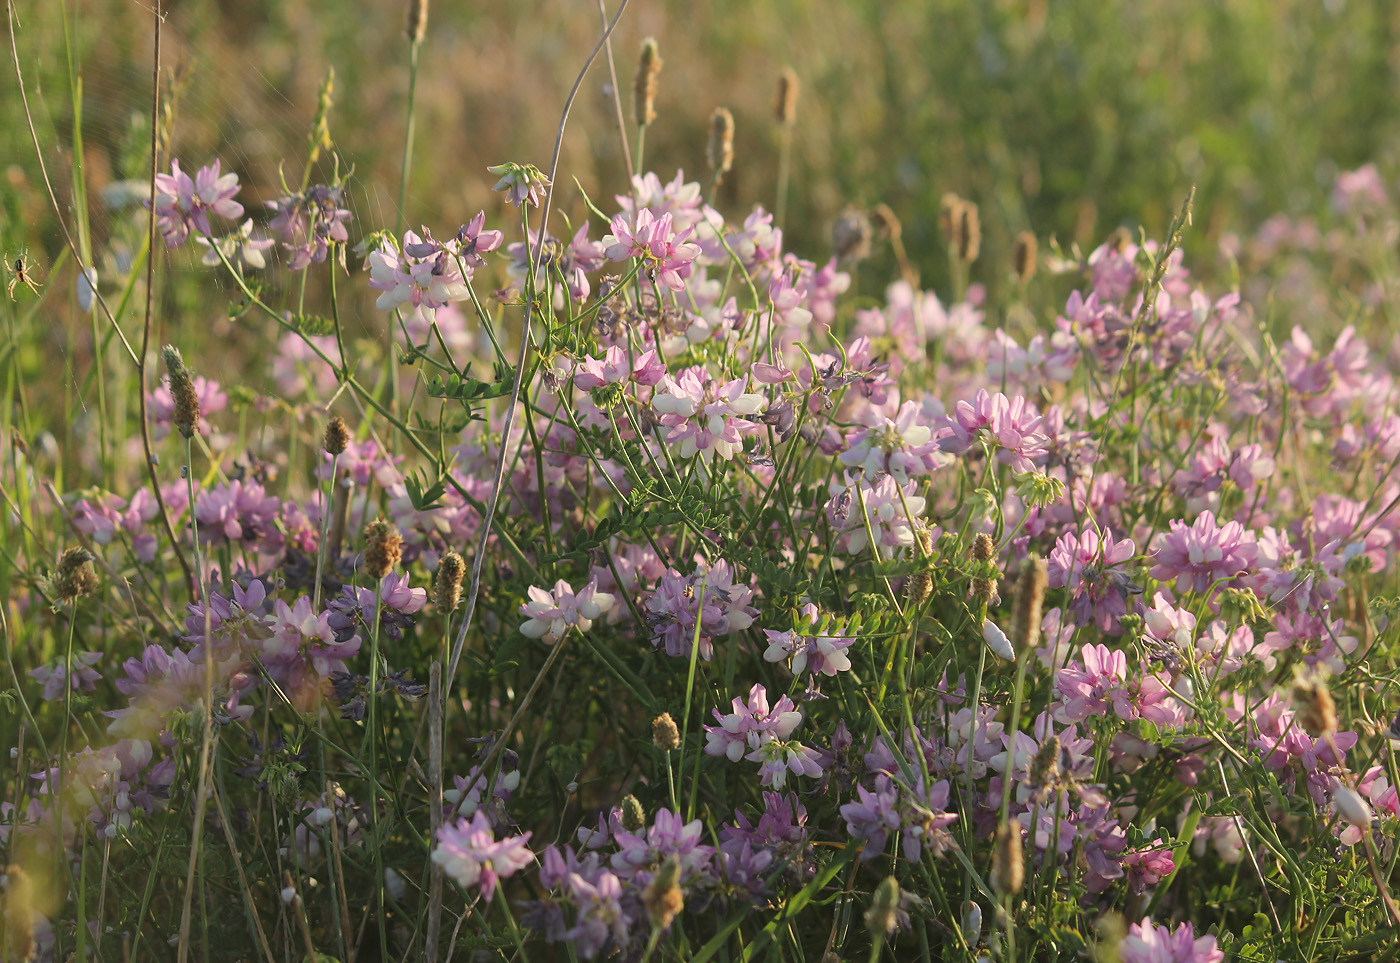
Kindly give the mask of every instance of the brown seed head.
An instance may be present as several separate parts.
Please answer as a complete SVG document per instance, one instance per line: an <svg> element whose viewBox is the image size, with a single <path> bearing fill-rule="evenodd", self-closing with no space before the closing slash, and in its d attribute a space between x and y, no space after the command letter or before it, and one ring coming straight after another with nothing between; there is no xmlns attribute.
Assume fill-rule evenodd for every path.
<svg viewBox="0 0 1400 963"><path fill-rule="evenodd" d="M718 184L722 177L732 169L734 154L734 146L733 141L735 128L733 116L729 110L723 107L715 108L711 118L709 142L707 148L707 159L711 170L715 172L715 183Z"/></svg>
<svg viewBox="0 0 1400 963"><path fill-rule="evenodd" d="M672 855L663 862L655 875L643 892L643 901L653 927L658 930L665 930L684 907L684 898L679 885L680 863L676 856Z"/></svg>
<svg viewBox="0 0 1400 963"><path fill-rule="evenodd" d="M796 72L790 67L785 67L780 74L777 97L775 105L775 120L779 125L788 126L795 124L795 111L800 92L800 84Z"/></svg>
<svg viewBox="0 0 1400 963"><path fill-rule="evenodd" d="M995 542L988 533L978 533L974 538L971 550L971 555L974 561L985 562L992 560L995 548Z"/></svg>
<svg viewBox="0 0 1400 963"><path fill-rule="evenodd" d="M898 217L888 205L881 203L871 208L870 213L872 226L893 242L899 240L902 235L902 225Z"/></svg>
<svg viewBox="0 0 1400 963"><path fill-rule="evenodd" d="M334 416L326 424L323 436L323 447L325 451L333 455L339 455L345 451L349 440L348 429L344 420L339 416Z"/></svg>
<svg viewBox="0 0 1400 963"><path fill-rule="evenodd" d="M933 581L931 574L926 571L920 571L910 575L906 583L906 598L915 606L922 605L932 593Z"/></svg>
<svg viewBox="0 0 1400 963"><path fill-rule="evenodd" d="M1013 273L1018 283L1024 285L1030 281L1036 271L1037 265L1038 243L1034 234L1029 231L1022 231L1016 237L1013 255Z"/></svg>
<svg viewBox="0 0 1400 963"><path fill-rule="evenodd" d="M402 556L402 538L397 528L385 519L381 518L368 524L364 532L366 543L363 561L366 573L376 580L381 579L397 566Z"/></svg>
<svg viewBox="0 0 1400 963"><path fill-rule="evenodd" d="M1013 627L1011 641L1018 655L1030 650L1038 643L1044 597L1048 582L1048 567L1044 559L1031 558L1023 569L1017 586Z"/></svg>
<svg viewBox="0 0 1400 963"><path fill-rule="evenodd" d="M162 350L162 359L166 368L173 404L172 420L184 438L191 438L199 422L200 410L198 398L190 370L184 363L179 350L172 345L166 345Z"/></svg>
<svg viewBox="0 0 1400 963"><path fill-rule="evenodd" d="M434 602L439 611L445 613L453 611L460 600L461 588L465 573L465 564L462 556L455 552L448 552L439 559L439 565L434 581Z"/></svg>
<svg viewBox="0 0 1400 963"><path fill-rule="evenodd" d="M630 833L637 833L646 826L646 816L639 800L633 794L628 794L622 799L620 807L621 811L621 820L623 828Z"/></svg>
<svg viewBox="0 0 1400 963"><path fill-rule="evenodd" d="M870 220L864 211L856 206L852 205L845 208L834 223L832 229L832 244L838 263L845 264L854 263L864 259L870 255L873 230Z"/></svg>
<svg viewBox="0 0 1400 963"><path fill-rule="evenodd" d="M664 712L655 718L652 725L653 741L655 747L664 751L676 750L680 745L680 736L677 724L668 712Z"/></svg>
<svg viewBox="0 0 1400 963"><path fill-rule="evenodd" d="M640 126L646 126L655 119L655 101L657 94L659 74L664 63L659 53L659 47L654 37L648 37L643 40L637 68L634 77L634 120Z"/></svg>
<svg viewBox="0 0 1400 963"><path fill-rule="evenodd" d="M1051 736L1040 748L1035 755L1029 768L1029 781L1032 786L1039 787L1047 786L1057 778L1061 751L1061 744L1058 736Z"/></svg>
<svg viewBox="0 0 1400 963"><path fill-rule="evenodd" d="M408 0L406 27L405 32L407 39L415 45L421 42L425 34L428 10L428 0Z"/></svg>
<svg viewBox="0 0 1400 963"><path fill-rule="evenodd" d="M946 192L940 199L939 225L941 234L949 245L956 247L956 235L961 219L961 209L966 202L958 195L952 192Z"/></svg>
<svg viewBox="0 0 1400 963"><path fill-rule="evenodd" d="M80 597L92 594L98 586L98 579L92 563L96 557L90 552L81 548L69 548L63 553L51 582L51 590L59 602L68 603Z"/></svg>
<svg viewBox="0 0 1400 963"><path fill-rule="evenodd" d="M1020 823L1014 825L1003 821L997 829L994 845L991 880L994 889L1000 894L1013 894L1019 892L1024 882L1024 864Z"/></svg>
<svg viewBox="0 0 1400 963"><path fill-rule="evenodd" d="M957 244L956 248L958 260L965 266L975 262L980 252L981 239L979 210L976 204L970 201L965 201L959 211L959 221L956 232Z"/></svg>

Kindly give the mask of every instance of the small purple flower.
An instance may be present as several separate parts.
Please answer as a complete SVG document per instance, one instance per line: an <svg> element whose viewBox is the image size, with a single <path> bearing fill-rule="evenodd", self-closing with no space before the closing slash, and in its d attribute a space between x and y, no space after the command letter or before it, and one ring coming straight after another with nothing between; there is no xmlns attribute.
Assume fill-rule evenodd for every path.
<svg viewBox="0 0 1400 963"><path fill-rule="evenodd" d="M673 568L660 578L653 593L646 601L644 607L654 646L664 647L669 656L689 657L699 621L699 656L707 661L712 658L714 639L741 631L751 626L758 611L750 605L755 593L750 586L734 582L732 570L726 560L720 559L707 569L702 562L691 575L683 576Z"/></svg>
<svg viewBox="0 0 1400 963"><path fill-rule="evenodd" d="M845 651L855 642L855 638L806 634L800 633L795 629L786 631L763 629L769 643L763 658L771 663L790 660L790 668L795 677L809 671L814 675L832 676L851 669L850 660ZM816 606L807 605L804 612L810 628L814 628L818 617Z"/></svg>
<svg viewBox="0 0 1400 963"><path fill-rule="evenodd" d="M65 690L70 688L75 692L95 692L97 681L102 678L101 673L90 667L101 661L102 653L85 651L73 653L73 674L69 678L64 658L60 658L42 666L28 670L26 674L44 684L42 695L44 701L53 701L62 698Z"/></svg>
<svg viewBox="0 0 1400 963"><path fill-rule="evenodd" d="M486 168L490 172L501 177L494 186L493 190L506 193L506 202L514 206L520 206L527 203L531 206L539 207L544 198L546 190L551 184L550 179L534 166L514 163L507 163Z"/></svg>
<svg viewBox="0 0 1400 963"><path fill-rule="evenodd" d="M438 842L432 853L432 860L439 865L464 888L479 886L482 897L487 903L491 901L499 881L510 876L534 862L534 856L528 848L531 832L496 840L491 824L484 813L477 811L470 820L459 819L456 824L440 826L437 834Z"/></svg>
<svg viewBox="0 0 1400 963"><path fill-rule="evenodd" d="M703 368L693 367L683 372L679 378L664 377L652 399L652 406L659 416L660 425L670 429L665 441L676 446L679 457L686 458L698 454L707 465L715 458L730 460L743 449L742 434L756 431L759 426L748 418L761 411L765 403L761 395L745 392L745 381L737 379L722 383L710 378Z"/></svg>
<svg viewBox="0 0 1400 963"><path fill-rule="evenodd" d="M343 185L315 185L302 192L267 202L267 206L275 213L268 226L270 230L280 233L291 256L288 266L290 270L302 270L312 263L322 263L326 259L330 244L348 242L347 224L353 214L342 205Z"/></svg>
<svg viewBox="0 0 1400 963"><path fill-rule="evenodd" d="M177 160L172 160L172 173L156 174L153 207L159 226L168 248L174 249L182 245L192 231L207 237L211 234L209 212L230 220L240 218L244 212L242 205L232 199L240 191L236 173L220 174L220 162L216 159L213 165L200 168L193 180L182 171Z"/></svg>
<svg viewBox="0 0 1400 963"><path fill-rule="evenodd" d="M676 856L681 868L680 881L683 886L708 875L709 865L715 851L713 847L700 844L704 831L702 822L698 819L685 823L680 815L661 807L656 813L644 836L631 833L619 826L616 832L616 840L620 850L611 857L612 870L621 878L642 885L650 881L655 869L669 857Z"/></svg>
<svg viewBox="0 0 1400 963"><path fill-rule="evenodd" d="M1119 630L1119 619L1128 612L1125 595L1141 590L1128 579L1127 573L1113 569L1131 559L1137 549L1131 539L1115 539L1107 529L1102 536L1091 526L1078 535L1068 531L1059 538L1048 560L1049 586L1053 588L1068 588L1072 590L1072 600L1068 608L1074 613L1076 624L1081 627L1095 622L1103 632L1116 634Z"/></svg>

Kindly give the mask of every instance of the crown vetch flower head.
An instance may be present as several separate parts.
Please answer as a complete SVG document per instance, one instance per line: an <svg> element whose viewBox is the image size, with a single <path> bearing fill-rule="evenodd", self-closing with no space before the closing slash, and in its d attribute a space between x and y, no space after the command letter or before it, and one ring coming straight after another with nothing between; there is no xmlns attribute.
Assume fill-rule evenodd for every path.
<svg viewBox="0 0 1400 963"><path fill-rule="evenodd" d="M551 592L536 586L528 588L529 601L521 605L519 612L529 618L520 627L521 633L531 638L539 638L548 643L558 642L571 626L586 632L595 620L612 609L616 601L614 595L598 591L596 576L575 594L568 581L558 580Z"/></svg>
<svg viewBox="0 0 1400 963"><path fill-rule="evenodd" d="M232 220L243 216L244 208L232 198L239 192L237 173L221 174L219 159L209 166L201 167L192 180L180 167L178 159L173 159L171 174L155 174L155 190L151 204L167 247L173 249L183 245L192 231L207 237L212 233L209 217L210 213Z"/></svg>
<svg viewBox="0 0 1400 963"><path fill-rule="evenodd" d="M479 809L470 820L459 819L455 825L445 825L439 828L437 835L438 844L432 852L432 861L438 864L464 888L478 886L483 898L489 903L500 880L509 877L535 860L528 846L531 832L496 840L490 819Z"/></svg>

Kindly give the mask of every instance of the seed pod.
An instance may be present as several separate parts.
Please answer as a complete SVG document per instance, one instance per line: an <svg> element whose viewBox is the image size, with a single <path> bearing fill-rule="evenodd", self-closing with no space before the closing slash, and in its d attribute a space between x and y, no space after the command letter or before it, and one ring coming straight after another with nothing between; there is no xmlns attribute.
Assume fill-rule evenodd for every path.
<svg viewBox="0 0 1400 963"><path fill-rule="evenodd" d="M162 350L162 359L166 368L173 404L172 421L186 439L192 437L199 422L200 411L198 398L190 370L184 363L178 349L172 345L166 345Z"/></svg>
<svg viewBox="0 0 1400 963"><path fill-rule="evenodd" d="M978 562L986 562L992 559L995 547L995 543L988 533L978 533L974 538L971 550L972 559Z"/></svg>
<svg viewBox="0 0 1400 963"><path fill-rule="evenodd" d="M1037 265L1038 242L1034 234L1029 231L1022 231L1016 236L1013 257L1013 272L1018 284L1025 285L1030 281L1036 271Z"/></svg>
<svg viewBox="0 0 1400 963"><path fill-rule="evenodd" d="M1044 787L1055 781L1058 776L1061 745L1059 738L1052 735L1040 748L1032 760L1029 770L1029 783L1035 787Z"/></svg>
<svg viewBox="0 0 1400 963"><path fill-rule="evenodd" d="M734 120L730 111L723 107L717 107L711 117L709 142L707 148L707 158L710 168L715 174L715 184L720 183L724 175L732 169L734 154Z"/></svg>
<svg viewBox="0 0 1400 963"><path fill-rule="evenodd" d="M58 602L69 603L80 597L92 594L98 586L98 579L93 566L95 555L83 548L69 548L63 553L51 582L51 588Z"/></svg>
<svg viewBox="0 0 1400 963"><path fill-rule="evenodd" d="M385 519L380 518L368 524L365 529L366 547L364 555L364 565L366 573L376 580L381 579L391 571L399 562L402 556L402 538L396 527Z"/></svg>
<svg viewBox="0 0 1400 963"><path fill-rule="evenodd" d="M997 830L994 846L991 880L994 889L1001 894L1016 894L1021 888L1024 881L1024 862L1022 848L1021 828L1019 823L1013 824L1003 821Z"/></svg>
<svg viewBox="0 0 1400 963"><path fill-rule="evenodd" d="M415 45L421 42L425 34L428 10L428 0L408 0L407 16L405 33L408 40Z"/></svg>
<svg viewBox="0 0 1400 963"><path fill-rule="evenodd" d="M877 887L873 895L872 902L864 917L869 931L873 936L881 939L895 931L898 925L898 909L901 895L898 882L894 876L887 876Z"/></svg>
<svg viewBox="0 0 1400 963"><path fill-rule="evenodd" d="M630 833L637 833L646 826L646 816L639 800L633 794L628 794L621 800L621 822L624 829Z"/></svg>
<svg viewBox="0 0 1400 963"><path fill-rule="evenodd" d="M339 455L345 451L349 440L349 434L345 421L339 416L334 416L326 424L323 436L323 449L332 455Z"/></svg>
<svg viewBox="0 0 1400 963"><path fill-rule="evenodd" d="M677 725L669 712L664 712L655 718L652 725L653 741L655 747L664 751L676 750L680 745L680 735Z"/></svg>
<svg viewBox="0 0 1400 963"><path fill-rule="evenodd" d="M663 862L652 880L643 891L643 901L653 927L658 930L663 930L670 926L676 915L684 908L684 898L679 885L680 867L679 859L673 854Z"/></svg>
<svg viewBox="0 0 1400 963"><path fill-rule="evenodd" d="M1018 654L1028 651L1035 646L1039 639L1042 608L1048 581L1048 568L1044 559L1031 558L1023 569L1017 588L1012 640Z"/></svg>
<svg viewBox="0 0 1400 963"><path fill-rule="evenodd" d="M640 126L646 126L655 119L655 101L657 94L659 74L664 62L660 56L658 44L652 36L643 40L637 68L634 77L634 120Z"/></svg>
<svg viewBox="0 0 1400 963"><path fill-rule="evenodd" d="M455 552L447 552L440 559L434 582L434 602L439 611L445 613L453 611L460 600L462 583L465 573L465 565L462 556Z"/></svg>
<svg viewBox="0 0 1400 963"><path fill-rule="evenodd" d="M980 604L984 603L990 607L1000 603L997 578L993 575L983 574L975 574L971 581L970 592L973 599ZM984 567L992 561L996 549L991 536L985 533L979 533L975 536L971 549L971 556L975 562L982 563Z"/></svg>
<svg viewBox="0 0 1400 963"><path fill-rule="evenodd" d="M795 124L795 111L800 92L800 83L795 71L790 67L785 67L779 77L778 93L775 105L775 119L778 124L784 126L791 126Z"/></svg>

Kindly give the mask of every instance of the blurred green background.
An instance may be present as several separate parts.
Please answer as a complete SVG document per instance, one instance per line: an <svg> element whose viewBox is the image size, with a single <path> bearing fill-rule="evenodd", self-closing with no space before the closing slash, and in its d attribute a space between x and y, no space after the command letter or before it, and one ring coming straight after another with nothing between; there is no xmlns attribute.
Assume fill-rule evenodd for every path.
<svg viewBox="0 0 1400 963"><path fill-rule="evenodd" d="M630 125L631 79L641 38L654 34L664 56L657 121L647 136L646 165L668 179L678 167L703 175L707 120L715 106L729 106L737 119L736 165L719 198L727 215L774 202L779 138L773 115L778 72L791 65L803 83L794 138L788 247L812 258L827 255L831 221L846 203L887 203L904 223L906 244L927 285L940 286L947 269L937 229L938 201L949 190L981 204L985 264L1003 264L1018 230L1092 246L1124 224L1160 235L1191 182L1199 184L1196 224L1187 245L1211 250L1224 230L1246 232L1276 211L1304 214L1323 206L1336 172L1374 159L1391 171L1397 133L1400 6L1391 0L1207 0L1148 3L1107 0L705 0L632 0L612 47ZM176 79L173 149L192 168L216 156L241 175L250 212L278 193L279 163L297 180L320 83L328 67L336 69L332 137L354 172L353 195L360 230L394 225L408 79L403 0L169 0L163 60ZM483 207L500 219L485 166L510 160L547 165L562 102L601 25L597 0L432 1L419 78L418 130L406 220L447 230ZM101 246L105 217L97 200L104 182L144 174L149 105L151 13L144 1L18 0L20 54L57 189L68 203L73 136L63 12L83 81L83 143L95 242ZM605 61L589 75L567 133L560 178L567 189L575 178L606 210L626 182ZM60 250L7 64L0 103L0 148L7 171L5 246L25 245L51 260ZM576 217L583 212L574 191L562 193L562 209ZM888 278L892 265L878 258L861 270Z"/></svg>

